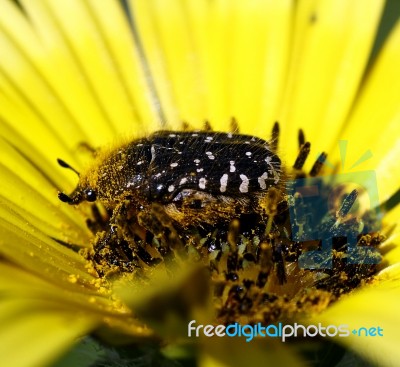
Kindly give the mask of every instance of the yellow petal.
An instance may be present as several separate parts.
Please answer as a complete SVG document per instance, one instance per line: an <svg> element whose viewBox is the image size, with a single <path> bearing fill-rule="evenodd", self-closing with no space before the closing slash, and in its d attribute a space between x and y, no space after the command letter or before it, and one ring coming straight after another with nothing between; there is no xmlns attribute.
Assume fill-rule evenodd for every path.
<svg viewBox="0 0 400 367"><path fill-rule="evenodd" d="M343 0L311 1L299 1L295 21L293 46L286 93L283 103L280 120L283 126L282 134L285 138L285 145L290 151L287 155L292 159L296 153L297 145L296 136L297 130L302 127L305 131L307 140L311 141L314 152L326 151L335 141L341 128L345 121L357 92L375 35L384 1L372 1L366 2L362 0L352 1Z"/></svg>
<svg viewBox="0 0 400 367"><path fill-rule="evenodd" d="M218 74L227 76L224 81L220 79L214 83L225 85L225 93L228 97L228 101L226 114L234 116L238 122L242 132L254 134L268 138L270 134L273 124L278 118L278 110L284 89L284 83L286 79L287 67L290 50L290 40L294 7L294 1L275 1L253 0L244 2L240 1L223 1L224 7L219 10L226 13L227 22L223 23L219 22L218 29L214 30L210 36L211 43L215 35L219 33L225 34L225 39L219 39L218 56L222 60ZM215 104L219 101L223 95L215 95ZM210 90L214 89L212 84Z"/></svg>
<svg viewBox="0 0 400 367"><path fill-rule="evenodd" d="M5 257L26 269L28 269L34 273L42 275L57 282L69 284L70 280L70 275L74 274L89 284L93 279L85 268L86 262L82 257L72 250L59 244L45 235L30 224L23 218L16 216L11 219L1 213L7 209L0 207L0 230L1 237L0 244L0 253Z"/></svg>
<svg viewBox="0 0 400 367"><path fill-rule="evenodd" d="M335 340L347 347L351 348L361 356L380 366L396 366L400 358L400 350L398 347L398 332L400 328L400 318L399 314L400 300L400 289L398 281L388 280L385 285L372 287L353 293L337 302L323 313L315 316L312 321L317 324L321 323L325 325L333 325L348 324L350 332L354 329L358 330L362 327L369 329L373 327L381 327L383 330L383 336L365 336L365 331L361 331L361 336L351 334L347 337L339 337Z"/></svg>
<svg viewBox="0 0 400 367"><path fill-rule="evenodd" d="M400 276L400 262L395 264L387 267L380 272L376 277L377 285L379 289L383 289L388 288L388 289L395 288L399 288Z"/></svg>
<svg viewBox="0 0 400 367"><path fill-rule="evenodd" d="M62 204L57 197L56 182L51 183L50 178L40 171L21 155L18 151L3 140L0 140L0 148L1 152L0 161L0 172L2 179L0 182L0 201L4 209L9 208L9 215L4 218L13 217L13 213L21 216L34 226L48 235L54 238L75 243L75 244L85 246L89 245L89 232L85 225L84 218L76 211L72 211L70 207ZM6 215L6 211L2 210L2 214ZM54 170L56 173L56 166Z"/></svg>
<svg viewBox="0 0 400 367"><path fill-rule="evenodd" d="M270 129L277 115L277 110L283 88L283 83L289 50L289 38L293 1L232 1L220 0L212 2L200 1L149 1L145 2L132 0L138 28L161 101L164 107L167 120L175 128L182 119L197 127L201 127L204 120L208 118L216 129L229 129L229 123L232 116L236 118L243 132L264 133Z"/></svg>
<svg viewBox="0 0 400 367"><path fill-rule="evenodd" d="M79 75L91 97L92 101L86 105L85 100L81 101L75 96L75 104L71 109L76 112L92 107L98 115L92 120L89 115L79 125L86 126L86 130L91 125L99 126L99 130L96 134L97 141L103 143L109 140L115 133L119 123L125 125L129 121L135 122L135 117L119 75L116 71L115 61L103 37L101 26L87 2L73 0L65 2L44 1L45 5L53 20L58 26L57 34L65 38L64 47L68 47L70 54L65 60L73 60L78 72L74 79ZM65 74L62 81L58 80L59 87L63 85L69 89L65 84ZM104 2L107 10L111 9L110 2ZM46 70L53 70L55 63L52 59L53 68L46 66ZM58 57L62 56L57 46ZM109 11L111 15L116 12ZM75 89L70 88L70 93ZM76 105L79 100L80 105ZM71 97L66 99L70 101Z"/></svg>
<svg viewBox="0 0 400 367"><path fill-rule="evenodd" d="M370 149L373 155L371 159L363 164L364 169L376 169L381 200L384 201L399 188L399 181L393 178L400 176L400 168L397 162L400 151L400 106L398 102L398 96L400 92L400 72L398 66L400 55L400 23L399 21L386 41L362 88L360 96L352 112L347 125L341 136L351 142L351 149L348 153L348 161L355 162L366 150Z"/></svg>
<svg viewBox="0 0 400 367"><path fill-rule="evenodd" d="M108 49L110 54L110 58L114 63L114 70L125 93L132 113L124 116L124 120L113 120L113 123L118 132L125 134L129 132L137 135L138 129L138 124L148 132L160 127L161 123L158 102L154 100L154 95L143 68L143 61L140 54L138 45L130 29L127 24L126 17L118 2L111 0L102 1L90 0L88 4L94 17L95 17L105 44Z"/></svg>
<svg viewBox="0 0 400 367"><path fill-rule="evenodd" d="M82 133L80 129L68 115L68 111L54 91L49 83L51 72L56 70L56 63L49 68L43 67L47 62L39 62L44 58L43 47L28 21L12 2L5 0L1 0L0 5L3 10L0 16L1 71L0 86L5 91L1 95L2 108L0 113L6 124L27 140L34 144L36 149L44 155L49 152L53 151L68 157L68 147L72 147L78 141L82 139ZM68 139L62 139L58 132L60 126L69 126L63 137Z"/></svg>
<svg viewBox="0 0 400 367"><path fill-rule="evenodd" d="M400 236L398 232L390 237L389 238L382 247L382 250L384 255L384 259L383 259L385 266L389 266L399 264L400 262Z"/></svg>
<svg viewBox="0 0 400 367"><path fill-rule="evenodd" d="M60 276L56 279L49 278L43 279L44 274L40 274L36 275L26 269L19 268L14 265L0 262L0 290L3 295L10 299L29 302L34 300L42 302L48 306L61 308L66 310L83 312L89 314L92 319L96 318L99 322L105 314L109 317L117 317L121 314L127 315L126 310L115 308L113 302L109 298L107 293L95 286L95 282L87 276L82 275L77 268L73 276L71 273L67 278Z"/></svg>
<svg viewBox="0 0 400 367"><path fill-rule="evenodd" d="M75 343L79 337L83 335L93 328L95 324L94 320L88 315L79 315L60 309L50 307L42 302L35 301L3 300L0 304L0 353L2 360L2 364L6 366L24 367L41 366L46 365L53 361Z"/></svg>
<svg viewBox="0 0 400 367"><path fill-rule="evenodd" d="M178 126L179 122L175 104L165 70L164 59L159 42L155 37L153 28L154 26L151 13L152 1L142 1L130 0L132 12L135 16L134 21L137 28L143 49L146 58L145 62L149 64L148 67L151 74L147 76L152 79L155 86L155 92L161 104L162 113L165 117L167 126ZM167 18L172 19L171 13L174 11L171 9L165 14ZM174 7L172 0L167 3Z"/></svg>
<svg viewBox="0 0 400 367"><path fill-rule="evenodd" d="M387 238L381 247L381 250L384 255L384 261L389 265L397 264L400 263L400 227L398 223L400 216L400 206L397 206L387 213L383 219L383 233Z"/></svg>
<svg viewBox="0 0 400 367"><path fill-rule="evenodd" d="M4 135L8 134L7 128L27 141L43 156L61 157L74 165L78 157L74 156L80 143L85 142L96 147L112 140L116 133L137 133L139 122L147 129L153 129L159 122L152 95L144 75L140 58L125 17L118 3L110 0L102 2L100 12L98 2L92 0L86 4L79 1L72 1L55 5L54 1L22 1L27 17L11 1L1 0L0 31L1 59L0 88L4 93L0 94L2 109L0 113L4 120ZM23 152L27 151L22 141L20 145ZM31 159L37 160L35 153Z"/></svg>

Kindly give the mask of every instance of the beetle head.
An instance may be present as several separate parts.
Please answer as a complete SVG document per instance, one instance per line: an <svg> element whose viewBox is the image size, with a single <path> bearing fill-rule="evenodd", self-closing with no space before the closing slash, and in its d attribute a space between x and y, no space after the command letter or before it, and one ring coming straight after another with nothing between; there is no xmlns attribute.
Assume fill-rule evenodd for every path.
<svg viewBox="0 0 400 367"><path fill-rule="evenodd" d="M79 185L72 193L73 194L68 195L62 192L58 193L58 197L61 201L66 202L72 205L81 203L83 201L93 202L96 201L97 197L96 191L88 187L82 189Z"/></svg>
<svg viewBox="0 0 400 367"><path fill-rule="evenodd" d="M76 189L69 195L59 191L58 198L63 202L68 203L72 205L81 203L83 201L94 202L97 198L96 190L95 190L90 187L84 182L80 182ZM62 160L58 158L59 165L65 168L67 168L73 171L80 177L79 172Z"/></svg>

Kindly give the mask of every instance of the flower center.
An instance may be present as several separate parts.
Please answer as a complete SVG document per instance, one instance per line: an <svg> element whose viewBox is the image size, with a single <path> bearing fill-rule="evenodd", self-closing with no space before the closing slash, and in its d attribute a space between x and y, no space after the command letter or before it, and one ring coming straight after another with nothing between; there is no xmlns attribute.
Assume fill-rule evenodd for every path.
<svg viewBox="0 0 400 367"><path fill-rule="evenodd" d="M96 235L92 250L83 254L93 265L99 275L106 279L116 274L133 273L142 276L152 267L163 266L171 270L177 265L175 258L184 258L204 264L209 270L214 306L218 323L227 324L235 321L245 324L260 322L268 323L284 320L321 311L344 294L372 280L377 271L381 258L378 248L385 238L378 232L377 217L373 210L365 209L358 197L363 195L362 188L347 183L337 184L333 176L328 179L319 175L327 156L322 152L308 174L302 169L310 151L310 143L305 141L304 134L299 132L299 153L292 168L283 172L278 184L248 196L227 197L202 191L182 190L170 203L149 202L147 206L135 206L116 214L114 208L107 208L113 219L112 223L95 211L95 221L90 221ZM274 125L270 146L272 152L276 152L279 138L279 124ZM221 187L227 190L226 173L221 172ZM265 187L266 173L258 178L260 186ZM249 180L242 179L242 184L249 188Z"/></svg>

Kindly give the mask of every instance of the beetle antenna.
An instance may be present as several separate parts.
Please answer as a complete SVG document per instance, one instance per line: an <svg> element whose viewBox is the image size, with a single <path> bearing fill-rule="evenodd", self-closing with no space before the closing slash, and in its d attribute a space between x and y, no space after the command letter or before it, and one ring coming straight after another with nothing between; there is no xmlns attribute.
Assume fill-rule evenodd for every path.
<svg viewBox="0 0 400 367"><path fill-rule="evenodd" d="M58 158L57 161L58 163L61 167L69 169L76 173L78 176L79 178L80 174L76 169L75 169L67 163L64 161Z"/></svg>

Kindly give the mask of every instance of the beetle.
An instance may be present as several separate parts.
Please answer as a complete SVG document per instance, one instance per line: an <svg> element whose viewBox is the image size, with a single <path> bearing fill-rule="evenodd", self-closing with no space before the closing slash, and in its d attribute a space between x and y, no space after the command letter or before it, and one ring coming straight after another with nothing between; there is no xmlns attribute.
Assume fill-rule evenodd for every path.
<svg viewBox="0 0 400 367"><path fill-rule="evenodd" d="M98 237L97 242L107 246L121 241L132 242L132 238L138 234L137 227L142 227L157 237L163 239L162 228L169 227L168 233L173 233L175 227L185 230L197 225L214 225L221 222L227 223L245 213L263 213L266 207L262 205L262 200L271 188L281 185L281 161L268 142L255 136L233 133L201 131L166 131L162 130L143 138L133 140L111 151L99 154L91 167L80 176L78 185L70 195L59 193L59 199L72 205L80 204L84 201L101 203L111 214L106 232ZM58 160L62 166L72 168L62 161ZM165 249L167 239L163 238Z"/></svg>
<svg viewBox="0 0 400 367"><path fill-rule="evenodd" d="M268 142L254 136L229 133L159 131L147 137L135 140L105 155L101 155L92 167L81 177L77 187L70 196L59 192L59 199L72 205L86 201L93 202L98 200L111 210L127 199L132 199L142 204L156 202L166 205L191 200L191 209L201 209L205 205L201 201L210 202L216 197L222 202L229 203L229 197L247 202L255 194L265 191L279 183L281 170L281 160L270 148Z"/></svg>

